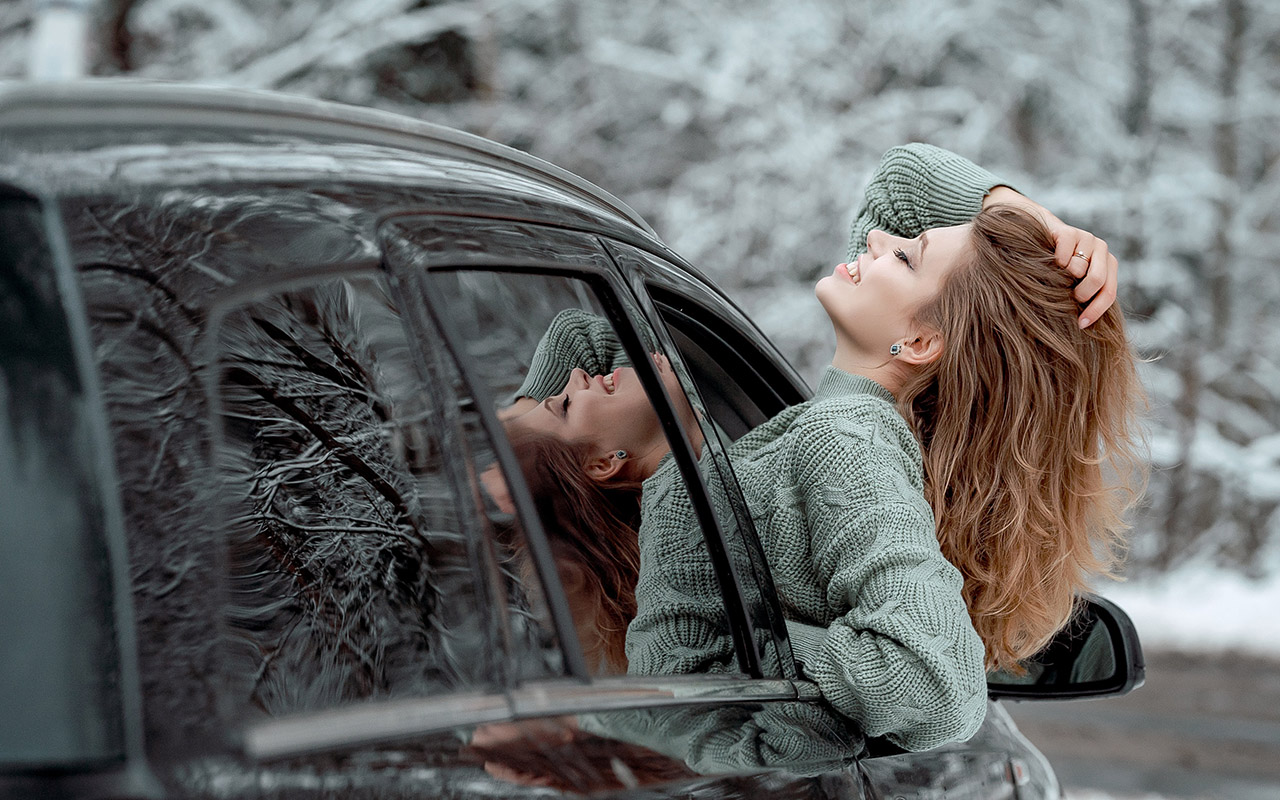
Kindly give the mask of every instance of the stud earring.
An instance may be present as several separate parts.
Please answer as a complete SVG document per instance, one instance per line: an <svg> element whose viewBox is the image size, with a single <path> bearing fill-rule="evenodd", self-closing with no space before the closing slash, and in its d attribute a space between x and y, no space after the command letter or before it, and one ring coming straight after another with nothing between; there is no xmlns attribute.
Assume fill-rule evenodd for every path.
<svg viewBox="0 0 1280 800"><path fill-rule="evenodd" d="M896 343L890 346L890 353L895 356L899 354L902 349L902 344Z"/></svg>
<svg viewBox="0 0 1280 800"><path fill-rule="evenodd" d="M628 455L626 451L621 449L616 451L614 455L619 459L625 459Z"/></svg>

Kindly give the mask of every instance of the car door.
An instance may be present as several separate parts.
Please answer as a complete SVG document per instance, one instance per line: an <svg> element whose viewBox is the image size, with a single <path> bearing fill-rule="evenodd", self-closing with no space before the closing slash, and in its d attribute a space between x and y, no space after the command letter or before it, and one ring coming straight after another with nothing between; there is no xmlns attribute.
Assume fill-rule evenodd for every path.
<svg viewBox="0 0 1280 800"><path fill-rule="evenodd" d="M398 217L384 224L381 237L391 271L407 295L422 298L422 314L443 331L480 408L495 412L487 424L496 448L492 465L476 465L476 471L502 470L503 490L518 501L510 507L527 520L528 545L512 547L499 543L500 561L539 581L542 588L522 593L533 617L539 590L549 605L547 618L566 648L566 677L590 681L590 689L575 689L580 710L598 709L577 721L580 728L598 736L672 756L703 772L781 767L817 774L851 762L857 735L844 722L797 698L776 645L777 609L762 608L758 555L744 551L740 511L723 490L722 462L695 454L672 406L684 401L685 384L665 386L651 353L671 352L675 369L684 370L665 333L653 328L619 275L613 259L596 238L542 226L478 219L420 215ZM688 537L672 545L677 557L665 559L661 572L677 571L682 612L705 630L710 644L684 667L634 659L635 623L626 634L631 665L611 666L592 655L594 635L574 606L569 552L578 545L560 541L564 520L547 515L546 504L515 490L532 482L517 453L503 451L513 443L512 422L498 419L520 385L539 342L567 314L586 316L608 327L646 388L655 414L662 419L680 475L680 490L692 507ZM852 792L858 781L844 772L832 780ZM462 240L467 246L450 252L442 243ZM554 600L567 594L571 600L557 612ZM641 586L654 576L645 572L642 553ZM535 541L546 539L539 553Z"/></svg>
<svg viewBox="0 0 1280 800"><path fill-rule="evenodd" d="M458 343L427 273L492 272L516 256L608 316L636 355L657 339L597 239L553 227L469 217L454 208L413 233L412 250L397 251L377 227L385 207L408 204L406 192L344 185L331 174L307 175L307 158L274 176L282 150L297 157L298 144L195 146L206 162L191 166L178 145L162 151L162 169L133 147L71 156L87 175L126 173L128 179L98 185L87 179L56 199L69 268L80 293L106 420L125 539L142 696L135 725L159 781L170 796L273 796L537 793L481 747L520 719L577 718L567 752L534 764L576 790L707 781L684 762L696 750L706 772L770 766L765 757L723 758L740 741L812 741L822 746L800 756L772 744L772 761L815 775L852 757L844 729L797 700L767 629L746 601L717 520L732 524L707 495L708 473L684 455L680 484L696 504L701 554L688 562L716 583L707 619L717 634L721 672L695 675L591 675L550 541L540 528L493 417L495 392L476 378L482 360ZM709 779L743 797L765 793L761 787L810 786L814 778L753 769L747 777ZM503 509L490 482L495 474L525 508ZM827 796L857 797L858 785L837 773ZM654 405L671 423L671 399L656 389ZM496 320L507 329L525 308L507 309ZM543 750L502 746L502 756Z"/></svg>

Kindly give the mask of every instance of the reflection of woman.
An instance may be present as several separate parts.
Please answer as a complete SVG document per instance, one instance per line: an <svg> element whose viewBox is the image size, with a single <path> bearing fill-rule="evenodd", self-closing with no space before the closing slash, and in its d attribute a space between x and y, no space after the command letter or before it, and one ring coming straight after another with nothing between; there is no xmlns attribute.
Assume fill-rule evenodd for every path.
<svg viewBox="0 0 1280 800"><path fill-rule="evenodd" d="M592 481L580 468L589 456L586 445L542 434L514 432L510 439L541 519L556 521L547 532L563 587L570 602L578 638L589 666L597 673L626 673L627 667L624 644L625 631L636 613L635 589L639 568L637 529L639 525L639 487Z"/></svg>
<svg viewBox="0 0 1280 800"><path fill-rule="evenodd" d="M985 203L1006 199L1033 206L985 171L936 147L910 146L889 151L869 187L850 250L859 256L818 283L817 294L836 331L836 353L812 400L788 409L733 444L730 453L783 602L794 653L834 707L858 721L869 735L884 735L907 749L923 749L973 734L985 711L984 654L987 668L1009 667L1038 650L1069 617L1073 597L1119 528L1114 494L1103 485L1103 465L1127 464L1132 403L1140 394L1118 309L1104 312L1114 296L1114 262L1101 241L1047 216L1052 228L1025 210ZM696 671L731 660L725 633L699 621L699 597L718 592L698 550L692 514L658 426L631 369L589 362L609 347L591 320L570 313L560 318L539 349L544 365L578 364L563 384L550 367L531 374L522 392L532 397L512 424L588 444L584 471L596 480L644 480L638 613L627 634L632 672ZM674 384L668 365L659 358L659 373ZM1079 306L1103 286L1083 312Z"/></svg>

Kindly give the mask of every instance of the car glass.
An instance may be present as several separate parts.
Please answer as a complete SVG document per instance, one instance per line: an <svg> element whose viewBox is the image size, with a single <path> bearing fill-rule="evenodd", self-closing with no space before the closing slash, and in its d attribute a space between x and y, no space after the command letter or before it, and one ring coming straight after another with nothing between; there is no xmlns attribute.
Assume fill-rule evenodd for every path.
<svg viewBox="0 0 1280 800"><path fill-rule="evenodd" d="M503 648L495 646L482 526L488 524L465 468L471 460L452 381L438 356L410 343L400 311L381 278L362 276L261 293L216 317L218 458L228 517L228 675L238 683L231 695L275 715L379 698L440 695L466 689L497 689L503 684ZM545 651L559 652L554 636L544 636Z"/></svg>
<svg viewBox="0 0 1280 800"><path fill-rule="evenodd" d="M226 715L255 707L241 680L227 678L226 643L228 536L227 495L212 458L214 418L210 405L219 388L209 365L218 359L209 325L211 307L249 283L261 282L275 274L361 263L376 267L376 248L361 233L360 211L340 192L313 192L290 187L188 185L150 187L118 182L61 197L58 208L67 236L69 252L83 298L111 438L128 551L145 735L153 763L180 763L190 753L227 747ZM260 658L267 665L276 654L264 650ZM304 705L312 700L302 695L293 702Z"/></svg>
<svg viewBox="0 0 1280 800"><path fill-rule="evenodd" d="M698 410L684 393L671 363L652 338L641 343L645 374L638 370L597 290L587 281L569 277L478 270L432 274L426 285L466 348L477 389L495 404L549 541L589 671L596 675L739 672L732 627L708 546L655 405L668 402L653 392L666 392L686 430L696 431ZM519 566L529 560L519 547L506 547L507 558ZM692 446L701 451L701 436Z"/></svg>
<svg viewBox="0 0 1280 800"><path fill-rule="evenodd" d="M118 187L119 193L68 197L60 205L83 294L114 447L131 565L147 741L155 744L154 758L178 764L191 753L226 750L228 718L262 719L382 697L500 694L514 662L530 677L560 676L564 659L555 633L539 628L527 647L502 619L502 599L488 580L495 567L482 526L494 523L470 468L474 402L452 391L460 383L431 336L407 324L378 268L374 217L360 206L365 198L335 188L249 187Z"/></svg>
<svg viewBox="0 0 1280 800"><path fill-rule="evenodd" d="M686 391L697 398L707 413L698 419L709 445L704 471L708 485L716 488L711 495L720 501L719 515L725 535L726 548L734 564L743 599L750 613L765 674L776 677L795 677L791 654L777 644L780 637L785 636L785 622L773 586L771 574L753 526L752 515L734 477L731 456L732 440L745 433L744 424L760 424L767 418L751 396L733 400L738 381L756 385L759 379L748 381L742 371L749 368L753 376L777 372L767 356L747 346L738 338L725 338L721 331L731 326L690 326L711 314L686 297L698 293L695 282L673 265L632 246L612 241L607 244L611 254L623 267L634 270L644 299L653 284L678 285L685 293L679 316L684 325L673 324L670 306L654 305L655 316L664 323L662 334L670 337L686 370L680 372Z"/></svg>
<svg viewBox="0 0 1280 800"><path fill-rule="evenodd" d="M100 465L91 419L96 412L82 380L39 204L5 193L0 198L0 430L0 626L0 769L69 766L123 756L119 677Z"/></svg>

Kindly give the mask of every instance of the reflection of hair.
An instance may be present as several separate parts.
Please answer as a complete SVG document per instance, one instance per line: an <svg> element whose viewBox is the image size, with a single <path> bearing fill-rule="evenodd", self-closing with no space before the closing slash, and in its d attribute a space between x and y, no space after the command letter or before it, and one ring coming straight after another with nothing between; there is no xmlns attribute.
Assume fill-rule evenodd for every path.
<svg viewBox="0 0 1280 800"><path fill-rule="evenodd" d="M579 796L613 792L692 778L697 776L684 762L640 745L575 729L571 735L558 741L532 732L514 741L493 745L471 745L464 753L482 760L486 769L506 780L530 786L546 786ZM662 712L673 713L665 709L647 712L660 720Z"/></svg>
<svg viewBox="0 0 1280 800"><path fill-rule="evenodd" d="M635 589L639 571L639 487L606 485L590 479L585 468L592 452L587 444L567 442L552 436L520 430L517 425L507 425L513 447L558 562L576 565L585 583L585 599L596 612L595 630L585 630L577 619L581 643L589 662L605 664L611 671L625 672L627 664L624 647L626 628L636 613Z"/></svg>
<svg viewBox="0 0 1280 800"><path fill-rule="evenodd" d="M985 643L988 668L1018 669L1017 661L1037 653L1072 614L1075 594L1092 574L1109 574L1122 544L1122 514L1138 493L1143 470L1134 443L1136 407L1143 397L1120 311L1115 305L1088 329L1078 328L1079 304L1070 296L1076 280L1054 261L1054 240L1040 219L1010 205L984 210L973 222L970 244L973 252L947 275L937 296L917 310L916 321L942 332L944 353L908 381L898 403L923 446L927 494L933 507L942 552L964 575L964 594L975 628Z"/></svg>

